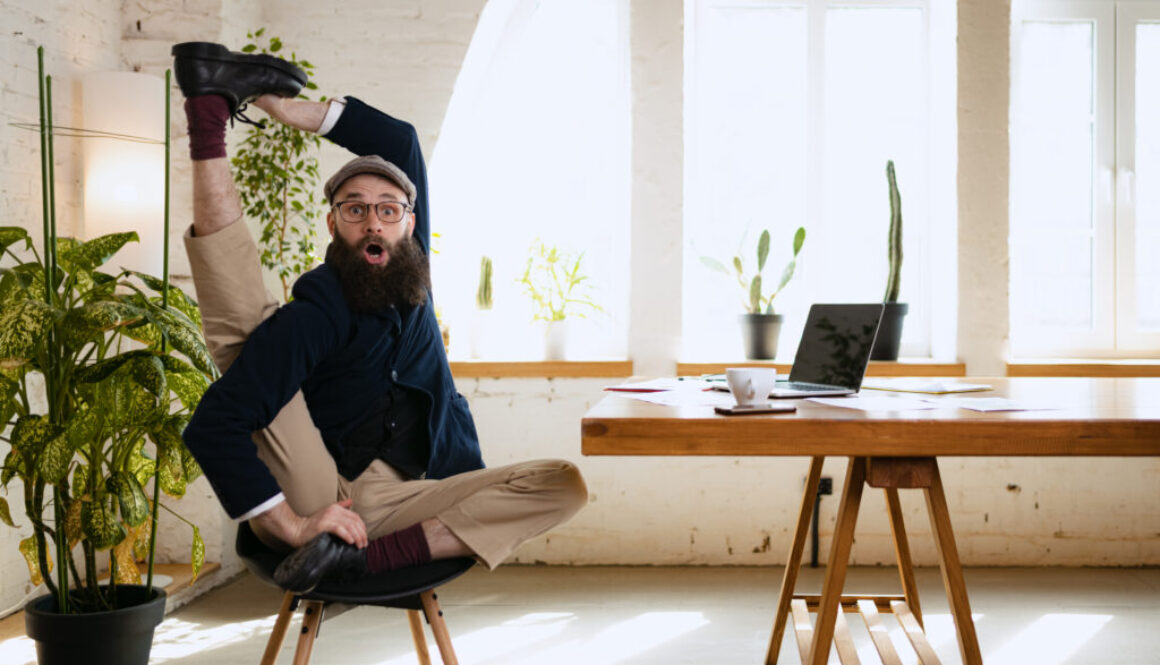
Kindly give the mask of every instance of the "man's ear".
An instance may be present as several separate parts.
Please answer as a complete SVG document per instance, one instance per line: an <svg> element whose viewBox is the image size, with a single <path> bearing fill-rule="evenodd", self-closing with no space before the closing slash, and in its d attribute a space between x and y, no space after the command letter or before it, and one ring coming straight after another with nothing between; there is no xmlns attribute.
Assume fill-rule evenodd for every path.
<svg viewBox="0 0 1160 665"><path fill-rule="evenodd" d="M410 212L409 215L407 234L408 237L412 236L414 229L416 221L414 212Z"/></svg>
<svg viewBox="0 0 1160 665"><path fill-rule="evenodd" d="M332 211L328 212L326 220L327 224L328 231L332 239L334 238L336 230L335 225L335 220L334 215L336 214Z"/></svg>

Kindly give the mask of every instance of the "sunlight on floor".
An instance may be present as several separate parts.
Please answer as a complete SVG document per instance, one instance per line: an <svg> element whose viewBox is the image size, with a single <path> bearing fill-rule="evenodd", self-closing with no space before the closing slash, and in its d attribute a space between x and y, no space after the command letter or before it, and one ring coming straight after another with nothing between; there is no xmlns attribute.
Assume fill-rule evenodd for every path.
<svg viewBox="0 0 1160 665"><path fill-rule="evenodd" d="M26 637L17 637L0 642L0 662L9 665L20 665L26 663L34 663L36 659L35 644L32 640Z"/></svg>
<svg viewBox="0 0 1160 665"><path fill-rule="evenodd" d="M992 665L1013 665L1029 663L1055 664L1063 662L1096 634L1114 616L1101 614L1046 614L1035 621L999 649L986 657L986 662Z"/></svg>
<svg viewBox="0 0 1160 665"><path fill-rule="evenodd" d="M587 638L571 638L547 647L531 648L536 644L558 636L579 619L573 613L538 613L526 615L498 626L455 637L456 652L464 665L494 665L500 663L515 665L541 665L548 662L554 665L591 664L613 665L710 623L701 612L648 612L612 625ZM413 665L415 654L409 653L377 665ZM535 654L524 660L513 660L513 654L531 651ZM429 646L434 651L434 643Z"/></svg>
<svg viewBox="0 0 1160 665"><path fill-rule="evenodd" d="M207 628L200 624L185 621L171 617L163 621L156 630L150 660L151 665L163 663L207 650L255 638L264 639L271 632L276 617L272 615L265 618L231 623L212 628Z"/></svg>

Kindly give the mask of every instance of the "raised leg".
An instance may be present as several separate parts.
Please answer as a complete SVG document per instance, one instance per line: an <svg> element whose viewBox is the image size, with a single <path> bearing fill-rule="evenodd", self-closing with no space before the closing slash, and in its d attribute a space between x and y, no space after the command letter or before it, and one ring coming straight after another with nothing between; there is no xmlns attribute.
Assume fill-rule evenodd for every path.
<svg viewBox="0 0 1160 665"><path fill-rule="evenodd" d="M766 665L773 665L777 662L780 646L783 638L801 562L824 461L824 457L813 457L803 493L798 522L783 577L772 634L765 661Z"/></svg>
<svg viewBox="0 0 1160 665"><path fill-rule="evenodd" d="M458 665L457 658L445 623L443 619L443 614L438 604L436 595L431 589L420 594L420 598L428 621L432 629L436 643L441 655L444 665Z"/></svg>
<svg viewBox="0 0 1160 665"><path fill-rule="evenodd" d="M293 613L294 601L294 593L286 592L283 597L282 603L263 656L260 665L274 665L289 625Z"/></svg>
<svg viewBox="0 0 1160 665"><path fill-rule="evenodd" d="M867 457L852 457L849 462L827 568L810 654L806 665L825 665L828 659L830 647L833 640L837 614L840 610L840 602L850 553L852 546L858 510L866 477Z"/></svg>
<svg viewBox="0 0 1160 665"><path fill-rule="evenodd" d="M954 537L940 474L936 464L934 470L934 477L930 487L924 490L943 579L958 638L964 665L981 665L982 661L971 613L960 561Z"/></svg>
<svg viewBox="0 0 1160 665"><path fill-rule="evenodd" d="M408 610L406 611L418 659L421 665L431 665L430 657L425 636L422 625L422 621L417 610Z"/></svg>
<svg viewBox="0 0 1160 665"><path fill-rule="evenodd" d="M919 625L922 625L917 584L914 576L912 560L908 544L898 491L895 487L884 488L887 509L890 521L900 578L906 601Z"/></svg>

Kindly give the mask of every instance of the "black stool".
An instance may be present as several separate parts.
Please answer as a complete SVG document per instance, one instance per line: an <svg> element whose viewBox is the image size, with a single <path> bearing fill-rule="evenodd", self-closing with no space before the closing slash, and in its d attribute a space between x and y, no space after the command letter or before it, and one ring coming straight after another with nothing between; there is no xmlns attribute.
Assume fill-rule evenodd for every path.
<svg viewBox="0 0 1160 665"><path fill-rule="evenodd" d="M379 606L406 609L419 662L423 665L431 663L419 614L421 609L426 617L445 665L457 665L457 659L433 589L459 577L476 563L473 558L457 558L436 561L420 566L367 576L354 583L323 583L311 592L303 594L285 592L279 613L260 665L273 665L288 628L290 620L300 601L305 601L303 621L293 665L307 665L322 619L324 609L331 604ZM285 555L268 548L256 537L248 523L239 524L236 542L236 551L248 569L261 580L274 586L273 573Z"/></svg>

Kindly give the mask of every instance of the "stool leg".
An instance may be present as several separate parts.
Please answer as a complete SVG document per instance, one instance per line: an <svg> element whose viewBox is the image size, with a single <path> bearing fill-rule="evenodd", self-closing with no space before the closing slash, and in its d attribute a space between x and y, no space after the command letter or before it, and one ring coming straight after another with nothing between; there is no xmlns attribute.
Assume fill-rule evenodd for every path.
<svg viewBox="0 0 1160 665"><path fill-rule="evenodd" d="M294 601L294 593L286 592L283 597L282 603L263 656L260 665L274 665L289 625L293 613Z"/></svg>
<svg viewBox="0 0 1160 665"><path fill-rule="evenodd" d="M431 589L421 593L420 597L426 617L434 635L436 643L441 655L444 665L458 665L458 663L445 622L435 594Z"/></svg>
<svg viewBox="0 0 1160 665"><path fill-rule="evenodd" d="M431 665L430 657L424 632L422 627L422 623L417 610L406 610L412 636L415 646L416 652L420 665Z"/></svg>
<svg viewBox="0 0 1160 665"><path fill-rule="evenodd" d="M811 458L811 463L803 494L798 522L783 577L772 634L765 661L766 665L774 665L777 661L801 564L802 557L814 506L823 466L824 456Z"/></svg>
<svg viewBox="0 0 1160 665"><path fill-rule="evenodd" d="M293 665L308 665L314 642L322 619L323 605L322 601L306 601L304 605L304 611L302 625L294 658Z"/></svg>

